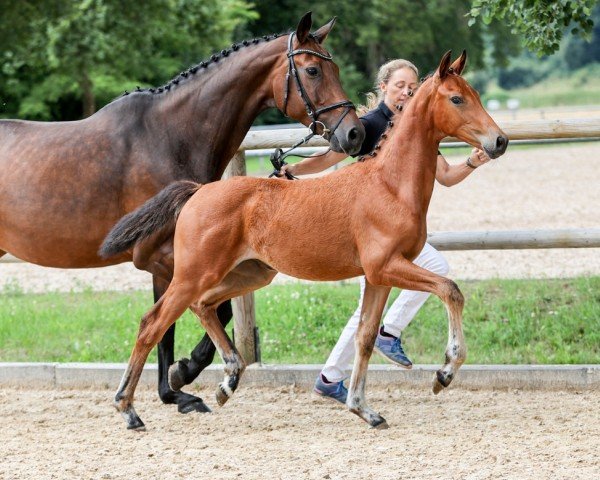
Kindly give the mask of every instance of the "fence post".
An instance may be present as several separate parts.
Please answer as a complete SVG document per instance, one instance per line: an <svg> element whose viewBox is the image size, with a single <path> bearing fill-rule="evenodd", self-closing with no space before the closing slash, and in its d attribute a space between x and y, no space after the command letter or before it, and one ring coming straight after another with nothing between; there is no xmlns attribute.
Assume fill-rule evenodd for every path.
<svg viewBox="0 0 600 480"><path fill-rule="evenodd" d="M255 339L255 309L254 294L250 293L243 296L232 299L232 305L234 321L234 339L236 348L248 365L260 361L257 357L257 347ZM243 151L239 151L233 157L227 167L222 178L224 179L236 176L246 176L246 170L245 155Z"/></svg>

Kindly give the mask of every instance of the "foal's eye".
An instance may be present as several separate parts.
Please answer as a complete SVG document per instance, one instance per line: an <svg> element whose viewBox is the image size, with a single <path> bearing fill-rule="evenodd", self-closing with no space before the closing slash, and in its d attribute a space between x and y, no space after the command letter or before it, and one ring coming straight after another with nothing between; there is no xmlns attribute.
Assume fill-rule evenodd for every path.
<svg viewBox="0 0 600 480"><path fill-rule="evenodd" d="M457 96L453 96L452 98L451 96L451 100L453 104L458 105L462 103L463 103L463 99L461 97Z"/></svg>
<svg viewBox="0 0 600 480"><path fill-rule="evenodd" d="M317 76L319 72L317 68L315 67L310 67L306 68L306 70L307 74L311 77L315 77Z"/></svg>

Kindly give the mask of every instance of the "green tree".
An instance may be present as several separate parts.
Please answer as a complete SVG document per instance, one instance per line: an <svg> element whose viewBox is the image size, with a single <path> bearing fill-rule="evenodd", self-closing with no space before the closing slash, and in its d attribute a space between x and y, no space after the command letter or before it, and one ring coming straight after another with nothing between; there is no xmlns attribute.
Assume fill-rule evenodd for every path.
<svg viewBox="0 0 600 480"><path fill-rule="evenodd" d="M3 16L0 31L0 56L3 60L1 89L4 102L14 107L14 98L18 99L18 109L15 113L22 117L43 119L74 118L91 115L96 109L97 103L103 103L133 85L164 81L181 69L231 41L232 34L238 24L254 17L251 6L243 0L147 0L140 5L120 0L81 0L66 2L58 0L47 0L35 2L2 2ZM52 111L57 103L63 105L80 105L79 110L72 108L66 112Z"/></svg>
<svg viewBox="0 0 600 480"><path fill-rule="evenodd" d="M489 24L494 20L507 22L513 33L520 35L525 47L541 56L549 55L558 51L565 28L572 25L571 32L575 35L580 35L586 39L590 39L594 23L591 18L593 7L597 4L597 0L474 0L469 14L470 18L469 25L476 25L479 17L485 24Z"/></svg>

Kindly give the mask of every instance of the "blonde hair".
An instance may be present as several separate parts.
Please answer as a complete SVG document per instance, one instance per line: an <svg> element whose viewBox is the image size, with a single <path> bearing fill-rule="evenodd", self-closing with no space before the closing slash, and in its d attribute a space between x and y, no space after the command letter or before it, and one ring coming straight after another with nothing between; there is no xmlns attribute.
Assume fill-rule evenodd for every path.
<svg viewBox="0 0 600 480"><path fill-rule="evenodd" d="M403 68L410 68L417 76L419 75L417 67L410 61L403 59L396 59L387 62L379 68L375 83L375 92L370 92L366 94L366 105L359 105L357 111L359 115L363 115L377 107L384 99L384 93L380 87L381 83L387 84L394 72Z"/></svg>

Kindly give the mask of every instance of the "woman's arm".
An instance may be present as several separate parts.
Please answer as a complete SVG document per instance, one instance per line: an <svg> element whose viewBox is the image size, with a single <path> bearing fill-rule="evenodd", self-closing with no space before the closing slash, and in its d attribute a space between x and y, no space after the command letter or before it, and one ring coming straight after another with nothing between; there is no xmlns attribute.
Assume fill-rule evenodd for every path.
<svg viewBox="0 0 600 480"><path fill-rule="evenodd" d="M468 176L478 167L488 162L491 159L481 150L474 148L467 160L463 163L452 165L449 164L442 155L438 155L437 159L436 176L436 180L441 184L448 187L458 184Z"/></svg>
<svg viewBox="0 0 600 480"><path fill-rule="evenodd" d="M280 171L281 175L277 176L282 176L285 171L295 176L318 173L336 164L347 157L347 154L335 152L331 150L324 154L316 154L293 164L287 164L282 167Z"/></svg>

